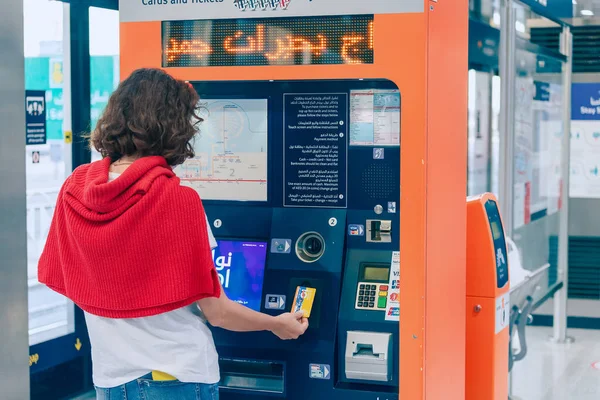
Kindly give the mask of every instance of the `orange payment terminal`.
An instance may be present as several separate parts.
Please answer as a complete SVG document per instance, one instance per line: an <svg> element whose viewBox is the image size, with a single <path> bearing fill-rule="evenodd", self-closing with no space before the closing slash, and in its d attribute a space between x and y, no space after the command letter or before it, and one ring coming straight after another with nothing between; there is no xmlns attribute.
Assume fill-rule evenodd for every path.
<svg viewBox="0 0 600 400"><path fill-rule="evenodd" d="M506 243L502 221L496 199L492 194L488 193L467 199L467 294L466 309L467 313L466 334L466 400L504 400L508 398L509 319L510 313L509 290L509 275Z"/></svg>

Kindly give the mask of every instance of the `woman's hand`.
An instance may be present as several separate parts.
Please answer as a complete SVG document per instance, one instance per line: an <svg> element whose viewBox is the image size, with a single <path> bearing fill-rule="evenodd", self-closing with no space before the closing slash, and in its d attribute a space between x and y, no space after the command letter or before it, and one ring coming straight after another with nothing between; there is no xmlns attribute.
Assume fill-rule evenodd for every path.
<svg viewBox="0 0 600 400"><path fill-rule="evenodd" d="M308 327L308 319L304 317L304 311L300 311L293 314L289 313L285 313L275 317L274 326L271 330L276 336L283 340L298 339L303 334L304 334Z"/></svg>
<svg viewBox="0 0 600 400"><path fill-rule="evenodd" d="M217 327L236 332L270 331L282 340L296 339L304 333L308 327L308 321L304 316L303 312L298 312L294 314L286 313L277 316L273 316L254 311L227 298L223 289L219 298L207 298L199 300L198 304L203 314L211 325Z"/></svg>

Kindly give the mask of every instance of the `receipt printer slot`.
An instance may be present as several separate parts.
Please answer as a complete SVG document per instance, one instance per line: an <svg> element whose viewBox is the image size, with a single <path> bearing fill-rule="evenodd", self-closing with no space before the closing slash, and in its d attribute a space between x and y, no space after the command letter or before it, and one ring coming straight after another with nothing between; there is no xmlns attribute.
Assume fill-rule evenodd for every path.
<svg viewBox="0 0 600 400"><path fill-rule="evenodd" d="M347 338L345 356L345 374L347 379L357 380L386 382L391 380L392 366L391 350L392 340L392 333L387 333L356 331L348 331Z"/></svg>

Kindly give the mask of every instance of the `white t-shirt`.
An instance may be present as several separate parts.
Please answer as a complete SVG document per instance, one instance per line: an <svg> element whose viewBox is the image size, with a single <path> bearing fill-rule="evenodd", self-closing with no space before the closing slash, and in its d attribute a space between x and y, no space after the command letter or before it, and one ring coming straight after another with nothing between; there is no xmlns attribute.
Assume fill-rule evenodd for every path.
<svg viewBox="0 0 600 400"><path fill-rule="evenodd" d="M196 304L169 312L148 317L129 319L117 319L105 318L85 313L92 353L93 379L95 386L103 388L110 388L122 385L156 370L172 375L182 382L213 384L219 382L220 376L217 353L212 335ZM217 245L209 224L206 220L210 246L214 249ZM111 173L109 179L114 181L119 175Z"/></svg>

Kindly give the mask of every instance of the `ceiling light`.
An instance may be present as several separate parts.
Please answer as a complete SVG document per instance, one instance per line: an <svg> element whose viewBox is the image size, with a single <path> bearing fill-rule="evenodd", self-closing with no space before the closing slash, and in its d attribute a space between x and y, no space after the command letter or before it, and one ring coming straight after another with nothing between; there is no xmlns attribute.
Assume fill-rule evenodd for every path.
<svg viewBox="0 0 600 400"><path fill-rule="evenodd" d="M501 16L499 12L494 12L493 17L493 21L496 26L500 26L501 20Z"/></svg>
<svg viewBox="0 0 600 400"><path fill-rule="evenodd" d="M572 0L572 2L575 6L577 4L577 0Z"/></svg>
<svg viewBox="0 0 600 400"><path fill-rule="evenodd" d="M594 12L592 10L584 9L585 10L581 10L581 14L585 16L593 16L594 14Z"/></svg>

